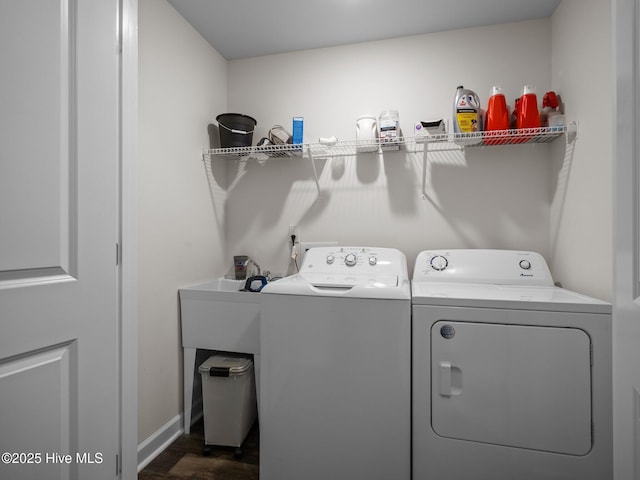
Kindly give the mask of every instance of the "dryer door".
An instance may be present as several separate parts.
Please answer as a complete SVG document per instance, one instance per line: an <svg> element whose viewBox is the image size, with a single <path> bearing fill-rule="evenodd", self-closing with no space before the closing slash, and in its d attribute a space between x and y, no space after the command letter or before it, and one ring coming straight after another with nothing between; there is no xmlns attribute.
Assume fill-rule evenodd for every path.
<svg viewBox="0 0 640 480"><path fill-rule="evenodd" d="M432 327L431 336L432 358L432 426L435 432L442 437L574 455L585 455L591 450L591 401L590 338L583 330L572 328L565 328L438 321Z"/></svg>

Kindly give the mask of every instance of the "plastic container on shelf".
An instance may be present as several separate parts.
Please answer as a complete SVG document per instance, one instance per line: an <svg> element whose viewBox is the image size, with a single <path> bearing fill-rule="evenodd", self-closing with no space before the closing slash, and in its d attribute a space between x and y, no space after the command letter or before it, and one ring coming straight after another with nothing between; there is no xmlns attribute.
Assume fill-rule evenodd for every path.
<svg viewBox="0 0 640 480"><path fill-rule="evenodd" d="M500 86L493 86L491 92L485 116L485 128L484 143L489 145L502 144L506 142L505 131L509 129L509 112L505 97ZM499 135L503 138L494 138ZM498 134L491 132L503 132Z"/></svg>
<svg viewBox="0 0 640 480"><path fill-rule="evenodd" d="M474 91L464 88L464 86L458 86L456 92L454 103L454 110L453 129L454 133L468 133L482 131L480 109L480 99Z"/></svg>
<svg viewBox="0 0 640 480"><path fill-rule="evenodd" d="M510 121L509 126L510 129L516 129L517 127L517 118L520 105L520 97L514 99L514 103L512 113L510 117Z"/></svg>
<svg viewBox="0 0 640 480"><path fill-rule="evenodd" d="M540 118L537 101L537 98L534 87L530 85L525 85L523 91L518 108L516 129L521 129L540 128Z"/></svg>
<svg viewBox="0 0 640 480"><path fill-rule="evenodd" d="M546 127L551 126L550 118L554 116L560 114L559 107L559 102L556 93L553 91L549 91L544 94L542 102L542 108L540 114L540 118L541 126Z"/></svg>
<svg viewBox="0 0 640 480"><path fill-rule="evenodd" d="M381 149L384 151L399 150L399 141L400 135L399 116L397 110L386 110L380 113L378 127L379 125L379 136Z"/></svg>
<svg viewBox="0 0 640 480"><path fill-rule="evenodd" d="M255 127L257 122L254 118L247 115L235 113L226 113L216 116L219 127L220 146L223 148L240 147L248 147L252 145L252 140Z"/></svg>
<svg viewBox="0 0 640 480"><path fill-rule="evenodd" d="M356 122L356 130L357 152L374 152L378 150L378 133L377 118L373 116L367 115L358 118Z"/></svg>
<svg viewBox="0 0 640 480"><path fill-rule="evenodd" d="M548 118L548 123L549 123L548 127L553 131L562 131L566 125L565 114L556 113Z"/></svg>
<svg viewBox="0 0 640 480"><path fill-rule="evenodd" d="M464 86L458 86L454 100L453 111L453 132L462 134L471 133L482 132L482 116L479 98L475 92L464 88ZM482 143L482 138L480 135L476 137L471 135L471 138L456 138L455 143L459 145L472 145Z"/></svg>
<svg viewBox="0 0 640 480"><path fill-rule="evenodd" d="M303 140L304 118L300 116L294 116L292 119L292 144L296 145L303 144Z"/></svg>

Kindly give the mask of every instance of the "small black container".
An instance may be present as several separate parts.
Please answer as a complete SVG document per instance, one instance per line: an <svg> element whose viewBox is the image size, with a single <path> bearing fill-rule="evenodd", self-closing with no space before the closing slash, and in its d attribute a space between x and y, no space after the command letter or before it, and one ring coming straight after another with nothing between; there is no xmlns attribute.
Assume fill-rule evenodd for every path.
<svg viewBox="0 0 640 480"><path fill-rule="evenodd" d="M216 119L219 125L220 146L223 148L240 147L247 147L252 145L252 141L254 129L257 123L255 119L246 115L235 113L225 113L217 116Z"/></svg>

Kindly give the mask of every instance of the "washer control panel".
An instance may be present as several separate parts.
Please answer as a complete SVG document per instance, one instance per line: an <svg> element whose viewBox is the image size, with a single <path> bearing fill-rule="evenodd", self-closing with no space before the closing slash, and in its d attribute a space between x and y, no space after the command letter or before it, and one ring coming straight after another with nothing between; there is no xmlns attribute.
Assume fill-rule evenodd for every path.
<svg viewBox="0 0 640 480"><path fill-rule="evenodd" d="M546 262L539 253L528 251L498 250L472 249L453 249L451 250L423 251L417 256L413 277L413 282L442 282L465 283L478 283L508 285L530 285L553 286L553 280Z"/></svg>
<svg viewBox="0 0 640 480"><path fill-rule="evenodd" d="M333 246L311 248L306 252L300 272L315 272L360 274L403 275L407 275L406 259L403 253L396 249L380 247L367 247Z"/></svg>

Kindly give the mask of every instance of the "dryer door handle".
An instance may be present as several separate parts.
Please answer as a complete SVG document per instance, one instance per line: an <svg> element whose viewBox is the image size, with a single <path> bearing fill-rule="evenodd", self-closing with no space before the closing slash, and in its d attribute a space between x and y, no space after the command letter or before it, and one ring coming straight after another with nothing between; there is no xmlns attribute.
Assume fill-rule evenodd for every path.
<svg viewBox="0 0 640 480"><path fill-rule="evenodd" d="M438 366L438 391L441 396L449 397L459 395L462 393L462 372L460 368L455 366L452 366L450 362L440 362Z"/></svg>

